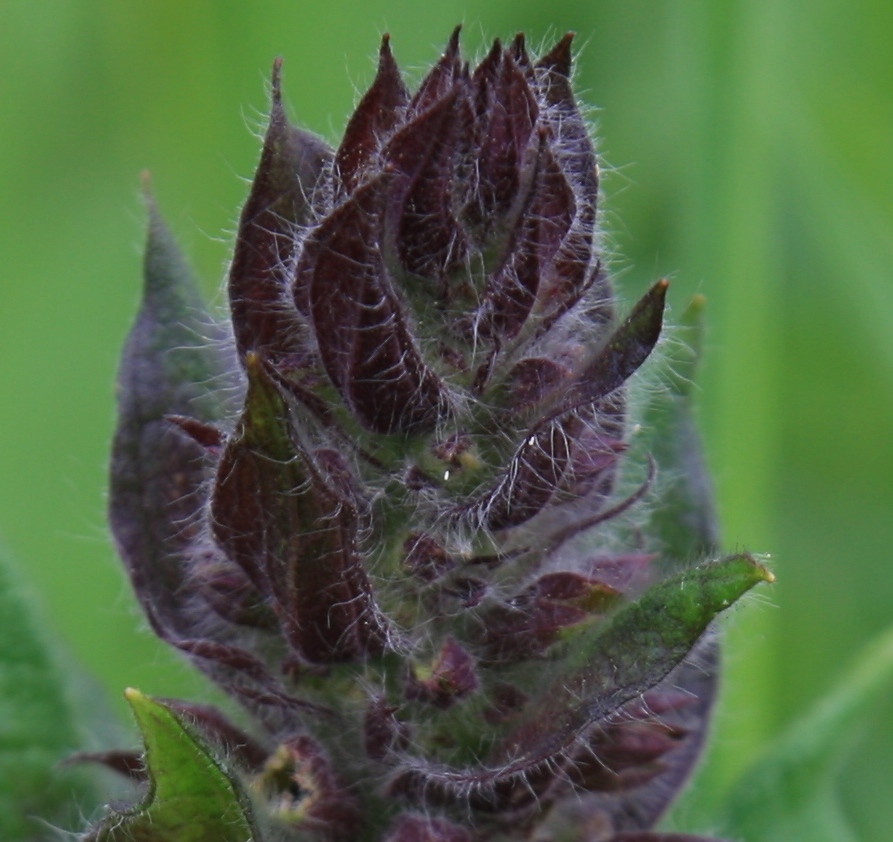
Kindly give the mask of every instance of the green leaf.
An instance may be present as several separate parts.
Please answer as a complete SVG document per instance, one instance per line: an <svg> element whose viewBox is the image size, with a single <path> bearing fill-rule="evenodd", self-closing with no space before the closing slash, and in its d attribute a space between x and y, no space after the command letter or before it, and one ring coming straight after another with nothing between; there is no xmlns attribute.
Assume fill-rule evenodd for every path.
<svg viewBox="0 0 893 842"><path fill-rule="evenodd" d="M58 768L58 764L79 747L80 739L68 693L67 677L59 665L60 660L45 629L34 613L29 599L0 550L0 837L6 842L35 839L41 828L35 816L56 826L71 827L78 821L78 811L99 803L84 775Z"/></svg>
<svg viewBox="0 0 893 842"><path fill-rule="evenodd" d="M722 829L728 836L754 842L855 842L858 838L841 811L836 784L839 767L854 739L866 724L866 717L872 705L893 682L893 632L892 628L873 643L831 692L818 702L813 709L791 727L741 778L734 789Z"/></svg>
<svg viewBox="0 0 893 842"><path fill-rule="evenodd" d="M758 583L775 581L773 574L749 555L736 555L684 569L656 584L632 602L623 605L610 617L566 629L563 654L550 661L514 665L500 674L509 683L540 688L513 722L510 731L498 736L483 765L478 759L482 754L479 728L474 733L475 766L429 763L405 769L393 786L413 792L427 787L467 798L467 788L522 781L526 773L562 756L591 725L617 712L623 705L659 685L698 645L712 620ZM446 716L440 723L454 740L470 742L469 720Z"/></svg>
<svg viewBox="0 0 893 842"><path fill-rule="evenodd" d="M541 669L538 682L543 692L532 702L518 728L501 746L507 763L521 767L541 761L560 752L587 727L659 683L674 668L683 661L714 618L759 582L773 582L774 576L749 555L737 555L685 569L649 588L640 598L623 606L608 620L568 630L566 655Z"/></svg>
<svg viewBox="0 0 893 842"><path fill-rule="evenodd" d="M166 705L133 689L128 689L125 695L132 708L145 743L145 760L149 776L149 786L144 802L130 811L110 814L87 838L89 842L259 842L260 837L255 826L248 797L237 778L188 725Z"/></svg>

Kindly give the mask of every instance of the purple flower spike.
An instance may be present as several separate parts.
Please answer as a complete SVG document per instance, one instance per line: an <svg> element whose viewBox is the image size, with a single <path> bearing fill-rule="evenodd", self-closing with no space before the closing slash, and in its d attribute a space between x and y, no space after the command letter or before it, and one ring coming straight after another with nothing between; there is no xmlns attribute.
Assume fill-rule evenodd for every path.
<svg viewBox="0 0 893 842"><path fill-rule="evenodd" d="M595 151L571 88L571 34L540 59L530 54L523 36L495 45L476 68L463 61L457 27L441 57L414 92L408 90L385 35L374 82L358 104L337 150L288 123L281 100L279 62L274 69L272 111L257 173L241 217L229 279L230 327L207 316L190 277L153 208L143 304L125 351L120 374L120 419L112 459L111 520L118 547L153 630L198 665L247 711L238 726L206 706L136 700L143 717L162 717L179 747L194 736L200 783L213 777L215 798L231 791L237 820L206 824L254 839L326 842L709 842L703 837L658 832L656 824L693 769L704 740L718 677L716 616L771 574L750 555L717 557L715 521L690 412L689 391L667 374L668 393L632 436L626 411L663 332L668 282L660 280L621 317L599 244L599 173ZM143 807L105 819L88 839L122 842L127 828L139 828L146 842L175 842L202 810L201 798L159 804L149 798ZM156 757L141 774L134 752L88 756L170 793L179 761Z"/></svg>

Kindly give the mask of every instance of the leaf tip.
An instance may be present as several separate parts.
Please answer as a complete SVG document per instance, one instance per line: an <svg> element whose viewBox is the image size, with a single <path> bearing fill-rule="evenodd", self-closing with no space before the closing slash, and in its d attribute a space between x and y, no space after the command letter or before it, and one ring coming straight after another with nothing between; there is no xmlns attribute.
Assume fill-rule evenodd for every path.
<svg viewBox="0 0 893 842"><path fill-rule="evenodd" d="M749 577L751 580L751 587L761 583L771 584L776 582L776 575L764 564L771 558L767 555L763 554L744 553L739 556L732 556L731 559L739 558L747 564L749 568Z"/></svg>
<svg viewBox="0 0 893 842"><path fill-rule="evenodd" d="M139 690L129 687L124 690L124 696L127 702L132 705L137 704L146 697Z"/></svg>
<svg viewBox="0 0 893 842"><path fill-rule="evenodd" d="M280 56L274 59L271 78L272 92L272 100L274 107L280 105L281 101L281 77L283 62L283 58Z"/></svg>

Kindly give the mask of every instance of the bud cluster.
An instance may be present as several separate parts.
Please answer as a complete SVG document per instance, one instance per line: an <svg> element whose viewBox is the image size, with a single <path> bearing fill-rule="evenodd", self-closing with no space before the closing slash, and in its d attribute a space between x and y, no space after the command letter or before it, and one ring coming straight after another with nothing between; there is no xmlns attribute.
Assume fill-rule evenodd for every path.
<svg viewBox="0 0 893 842"><path fill-rule="evenodd" d="M689 773L699 751L714 690L717 652L707 627L715 615L769 573L746 556L703 562L714 535L702 532L669 559L665 536L625 529L625 547L604 539L604 528L649 494L655 461L627 467L626 385L660 338L667 283L661 280L620 320L598 246L599 168L570 83L571 36L535 60L520 35L507 48L498 42L474 70L460 56L458 28L444 54L414 92L408 90L384 37L376 78L353 114L338 149L289 124L280 99L279 63L274 70L272 111L260 163L241 218L229 279L231 325L217 325L206 312L168 234L153 208L143 306L124 355L112 471L111 521L138 596L156 634L183 652L255 717L257 728L249 737L209 707L170 703L225 755L285 838L414 842L532 839L547 842L695 839L648 832ZM621 467L641 485L625 497L618 492Z"/></svg>

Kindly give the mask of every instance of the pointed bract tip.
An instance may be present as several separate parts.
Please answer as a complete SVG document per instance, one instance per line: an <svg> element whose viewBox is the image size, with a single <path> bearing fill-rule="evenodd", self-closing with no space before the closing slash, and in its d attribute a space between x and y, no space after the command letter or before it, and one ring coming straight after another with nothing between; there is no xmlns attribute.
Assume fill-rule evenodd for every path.
<svg viewBox="0 0 893 842"><path fill-rule="evenodd" d="M510 53L516 62L520 64L527 64L526 39L523 32L517 33L510 46Z"/></svg>
<svg viewBox="0 0 893 842"><path fill-rule="evenodd" d="M549 53L542 57L537 64L538 67L555 72L566 77L570 76L572 57L571 46L576 33L571 31L564 36Z"/></svg>
<svg viewBox="0 0 893 842"><path fill-rule="evenodd" d="M155 197L153 189L151 173L147 168L140 173L140 191L150 217L150 223L156 220L160 220L160 214Z"/></svg>
<svg viewBox="0 0 893 842"><path fill-rule="evenodd" d="M163 225L163 221L158 207L153 188L151 173L147 168L140 173L140 189L143 201L149 214L149 227L151 232L153 227L160 224Z"/></svg>
<svg viewBox="0 0 893 842"><path fill-rule="evenodd" d="M766 555L744 552L726 557L729 562L740 562L747 566L751 583L750 588L761 582L771 584L776 582L776 575L762 562L770 557Z"/></svg>
<svg viewBox="0 0 893 842"><path fill-rule="evenodd" d="M670 283L669 279L663 278L654 283L648 291L642 298L639 303L640 304L646 301L659 302L661 312L663 311Z"/></svg>
<svg viewBox="0 0 893 842"><path fill-rule="evenodd" d="M277 57L274 61L272 71L271 81L272 87L272 99L274 106L279 105L281 101L281 74L283 63L282 57Z"/></svg>
<svg viewBox="0 0 893 842"><path fill-rule="evenodd" d="M377 73L378 77L386 78L392 76L399 76L399 68L391 50L389 33L385 33L382 38L379 54L379 59Z"/></svg>
<svg viewBox="0 0 893 842"><path fill-rule="evenodd" d="M462 24L458 24L451 34L445 53L452 56L459 54L460 35L462 28Z"/></svg>
<svg viewBox="0 0 893 842"><path fill-rule="evenodd" d="M128 703L137 703L143 699L144 695L138 690L129 686L124 692L124 696Z"/></svg>

